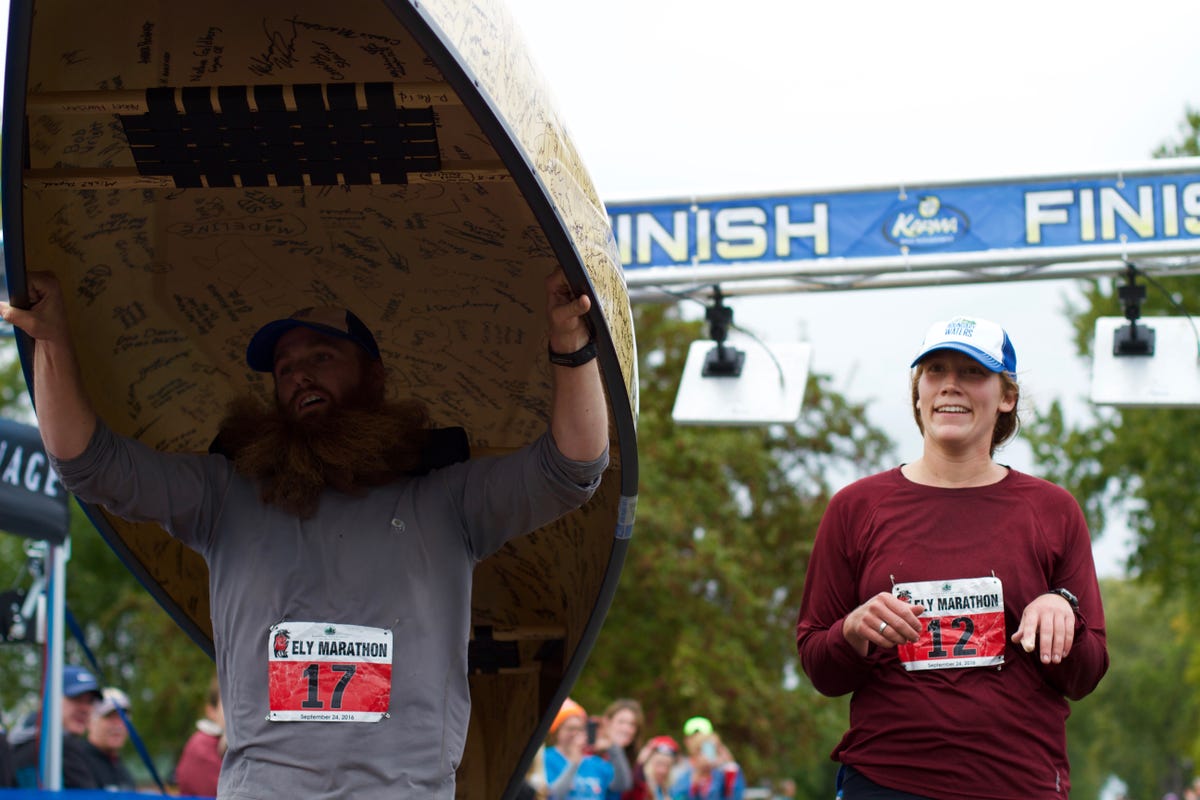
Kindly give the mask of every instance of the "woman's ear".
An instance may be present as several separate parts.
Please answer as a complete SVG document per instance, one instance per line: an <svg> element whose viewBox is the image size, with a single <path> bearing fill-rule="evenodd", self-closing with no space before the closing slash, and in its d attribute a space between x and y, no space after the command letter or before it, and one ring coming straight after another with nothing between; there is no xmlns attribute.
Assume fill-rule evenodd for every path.
<svg viewBox="0 0 1200 800"><path fill-rule="evenodd" d="M999 413L1007 413L1013 411L1017 404L1019 396L1019 392L1011 387L1006 386L1002 383L1002 390L1001 400L998 409Z"/></svg>

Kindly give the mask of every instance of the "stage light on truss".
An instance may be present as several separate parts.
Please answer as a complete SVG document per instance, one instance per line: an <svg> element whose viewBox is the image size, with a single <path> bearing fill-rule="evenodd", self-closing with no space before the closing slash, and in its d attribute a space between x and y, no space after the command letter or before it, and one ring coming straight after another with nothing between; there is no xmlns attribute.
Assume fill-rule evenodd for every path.
<svg viewBox="0 0 1200 800"><path fill-rule="evenodd" d="M722 343L723 354L718 352L718 343L713 340L699 340L691 344L672 414L674 421L681 425L738 426L756 426L794 423L799 419L811 358L811 344L795 342L759 342L748 338ZM725 364L731 365L740 359L740 369Z"/></svg>
<svg viewBox="0 0 1200 800"><path fill-rule="evenodd" d="M1095 404L1134 408L1200 407L1200 345L1195 324L1187 317L1142 317L1133 324L1125 317L1100 317L1096 323L1090 400Z"/></svg>

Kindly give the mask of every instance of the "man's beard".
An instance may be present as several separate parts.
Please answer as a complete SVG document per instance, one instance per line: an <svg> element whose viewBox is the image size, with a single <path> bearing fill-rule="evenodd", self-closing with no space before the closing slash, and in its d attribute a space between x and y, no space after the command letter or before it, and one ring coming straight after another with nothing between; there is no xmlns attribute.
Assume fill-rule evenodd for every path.
<svg viewBox="0 0 1200 800"><path fill-rule="evenodd" d="M245 397L232 402L218 434L218 449L232 460L235 471L259 484L261 501L306 520L316 514L321 493L327 488L353 495L421 471L423 450L428 438L428 416L424 405L418 402L382 403L376 408L348 407L334 408L307 419L291 419L278 408L267 408L253 398Z"/></svg>

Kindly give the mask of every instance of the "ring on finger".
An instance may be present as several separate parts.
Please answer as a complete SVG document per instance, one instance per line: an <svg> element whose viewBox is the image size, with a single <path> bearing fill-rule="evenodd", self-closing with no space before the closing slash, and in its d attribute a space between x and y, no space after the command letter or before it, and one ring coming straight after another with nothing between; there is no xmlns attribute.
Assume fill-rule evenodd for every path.
<svg viewBox="0 0 1200 800"><path fill-rule="evenodd" d="M878 629L879 633L883 633L884 630L888 627L888 623L886 621L882 621Z"/></svg>

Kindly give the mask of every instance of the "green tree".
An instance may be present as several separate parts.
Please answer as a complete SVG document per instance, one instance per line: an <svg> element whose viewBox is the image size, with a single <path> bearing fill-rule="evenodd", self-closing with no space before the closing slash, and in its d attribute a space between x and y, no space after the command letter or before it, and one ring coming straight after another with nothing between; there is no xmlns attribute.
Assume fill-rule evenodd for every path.
<svg viewBox="0 0 1200 800"><path fill-rule="evenodd" d="M7 418L29 423L33 421L32 409L27 394L20 361L17 357L15 344L11 338L0 338L0 358L0 409ZM0 327L5 327L1 322Z"/></svg>
<svg viewBox="0 0 1200 800"><path fill-rule="evenodd" d="M792 775L814 797L828 796L835 768L827 756L846 726L846 702L817 695L798 667L794 631L806 567L817 525L832 491L845 480L875 470L891 446L883 433L867 424L865 410L828 390L826 378L810 378L799 424L755 429L675 426L670 415L690 343L700 337L700 323L682 321L674 307L638 307L637 314L641 400L639 423L640 497L635 530L616 597L574 696L595 714L616 697L635 697L645 705L648 734L668 733L678 738L684 721L695 714L711 718L752 781Z"/></svg>
<svg viewBox="0 0 1200 800"><path fill-rule="evenodd" d="M1162 694L1174 697L1173 719L1183 727L1163 736L1165 721L1148 714L1131 713L1122 719L1125 746L1142 753L1137 773L1120 777L1150 789L1156 784L1144 771L1157 770L1158 783L1170 782L1175 765L1196 761L1200 753L1200 646L1187 632L1200 630L1200 504L1194 502L1200 481L1200 453L1194 445L1200 436L1200 414L1195 410L1142 409L1130 408L1097 410L1093 418L1073 427L1066 424L1061 406L1055 402L1046 415L1034 422L1028 434L1044 476L1069 488L1083 505L1093 531L1111 524L1127 525L1136 541L1130 567L1153 597L1160 598L1154 626L1156 637L1144 643L1161 659L1181 646L1185 656L1158 675ZM1076 330L1076 347L1081 356L1090 358L1096 317L1121 315L1124 309L1116 291L1126 278L1083 283L1083 303L1068 311ZM1200 278L1188 276L1156 279L1141 276L1138 283L1150 286L1141 309L1142 317L1191 315L1200 309ZM1188 109L1180 142L1160 146L1157 157L1200 155L1200 112ZM1154 755L1128 742L1140 738L1167 749ZM1088 727L1076 728L1081 741L1100 734ZM1128 697L1104 692L1105 702L1120 703ZM1124 636L1110 621L1110 637ZM1100 688L1116 683L1111 675ZM1186 689L1177 697L1170 694L1177 688Z"/></svg>
<svg viewBox="0 0 1200 800"><path fill-rule="evenodd" d="M1169 142L1162 144L1153 155L1157 158L1200 156L1200 110L1189 107L1185 109L1184 119L1180 126L1180 139L1175 142Z"/></svg>
<svg viewBox="0 0 1200 800"><path fill-rule="evenodd" d="M1068 747L1072 770L1072 797L1095 798L1109 774L1116 774L1127 784L1129 797L1158 798L1169 790L1180 792L1191 764L1186 752L1197 721L1194 689L1181 679L1187 669L1191 650L1184 635L1189 625L1183 599L1177 595L1160 601L1153 589L1138 581L1104 580L1101 587L1105 607L1111 669L1092 695L1073 705L1068 724Z"/></svg>

